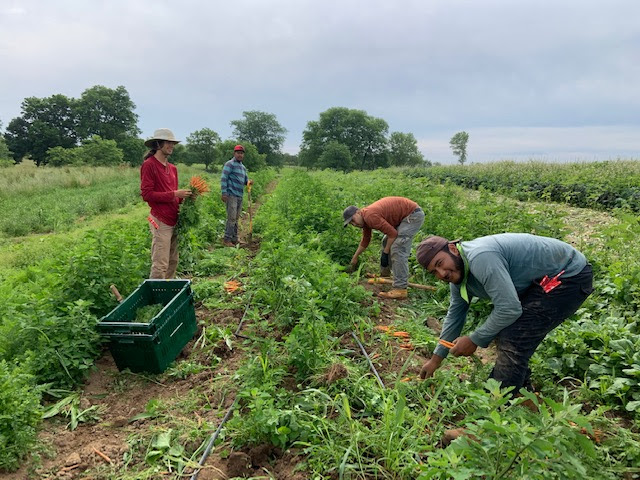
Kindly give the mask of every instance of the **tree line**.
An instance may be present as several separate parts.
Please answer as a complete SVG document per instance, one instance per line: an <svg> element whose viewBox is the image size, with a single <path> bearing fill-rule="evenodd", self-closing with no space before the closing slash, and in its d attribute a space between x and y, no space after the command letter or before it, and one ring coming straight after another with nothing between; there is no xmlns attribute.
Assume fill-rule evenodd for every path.
<svg viewBox="0 0 640 480"><path fill-rule="evenodd" d="M319 120L309 121L304 131L299 153L295 155L283 153L282 149L287 131L278 121L274 114L257 111L244 111L243 118L229 122L233 128L233 138L224 140L211 128L203 128L188 135L185 143L176 145L172 159L175 163L202 164L208 170L232 157L234 145L239 142L245 146L245 164L252 172L267 166L279 167L285 164L298 165L311 169L365 170L395 166L417 166L430 165L419 150L415 136L411 133L391 132L385 120L368 115L365 111L338 107L333 107L319 114ZM136 107L123 85L113 89L98 85L85 90L78 99L58 94L46 98L28 97L21 103L21 115L9 121L4 135L0 137L0 166L20 162L29 159L39 166L46 165L56 166L85 164L96 165L113 165L125 162L131 165L139 165L146 149L137 124L138 116L134 111ZM451 142L454 153L460 157L460 164L466 160L466 144L467 136Z"/></svg>
<svg viewBox="0 0 640 480"><path fill-rule="evenodd" d="M50 149L60 147L54 153L54 159L62 162L60 149L72 149L88 143L95 145L99 140L110 141L107 146L117 148L121 152L120 161L132 155L137 145L137 136L141 133L137 126L138 116L134 113L135 105L131 100L127 91L123 86L112 89L101 86L94 86L84 91L78 100L58 93L46 98L28 97L21 103L21 115L8 123L4 137L7 146L17 164L25 158L31 158L38 166L48 163ZM67 161L71 163L72 157Z"/></svg>

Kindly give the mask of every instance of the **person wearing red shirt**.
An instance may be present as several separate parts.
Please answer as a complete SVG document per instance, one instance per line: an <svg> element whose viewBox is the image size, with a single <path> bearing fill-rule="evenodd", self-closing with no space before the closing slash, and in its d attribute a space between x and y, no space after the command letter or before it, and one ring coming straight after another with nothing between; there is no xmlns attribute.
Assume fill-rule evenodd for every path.
<svg viewBox="0 0 640 480"><path fill-rule="evenodd" d="M175 145L179 142L170 129L162 128L155 131L153 137L144 142L150 150L144 155L144 159L141 169L141 196L149 205L151 209L148 219L152 236L151 255L151 269L150 278L159 279L169 279L175 277L178 261L178 251L177 236L175 230L178 218L179 206L183 199L192 196L191 189L178 189L178 175L176 167L168 161Z"/></svg>

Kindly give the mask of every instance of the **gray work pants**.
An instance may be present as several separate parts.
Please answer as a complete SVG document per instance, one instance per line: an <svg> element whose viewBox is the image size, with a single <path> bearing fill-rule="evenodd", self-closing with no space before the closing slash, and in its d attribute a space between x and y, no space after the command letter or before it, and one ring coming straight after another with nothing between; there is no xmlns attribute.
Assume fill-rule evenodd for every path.
<svg viewBox="0 0 640 480"><path fill-rule="evenodd" d="M229 195L226 202L226 208L227 218L225 228L224 239L235 244L238 242L238 221L242 212L242 204L243 198Z"/></svg>
<svg viewBox="0 0 640 480"><path fill-rule="evenodd" d="M414 237L423 225L425 214L419 206L414 212L404 218L397 228L398 235L391 247L390 254L390 266L393 278L393 288L402 289L406 289L408 285L409 271L408 260L411 253L412 242ZM385 235L382 242L382 249L384 249L388 237Z"/></svg>

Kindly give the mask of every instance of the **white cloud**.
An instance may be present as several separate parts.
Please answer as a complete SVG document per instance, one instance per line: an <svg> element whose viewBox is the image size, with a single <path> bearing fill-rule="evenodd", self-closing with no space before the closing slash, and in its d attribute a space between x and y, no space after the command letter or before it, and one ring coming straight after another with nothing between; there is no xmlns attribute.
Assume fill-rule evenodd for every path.
<svg viewBox="0 0 640 480"><path fill-rule="evenodd" d="M285 148L295 152L307 122L318 118L319 113L333 106L355 107L387 121L392 131L413 132L427 156L449 157L448 140L455 131L466 130L471 134L470 147L476 154L505 155L538 151L551 155L566 155L566 143L552 142L537 129L555 129L563 135L572 129L607 128L637 137L640 106L640 3L635 0L569 0L562 2L539 0L469 2L461 0L372 0L365 3L354 0L292 0L216 2L185 0L180 5L164 0L112 0L108 2L17 0L0 11L0 60L5 74L0 77L0 118L4 125L19 114L21 101L28 96L44 97L59 93L76 97L92 85L125 86L136 104L144 136L159 126L170 126L183 137L195 130L208 126L225 137L231 135L230 121L240 118L244 109L273 112L290 133ZM610 151L614 157L622 142L608 134L575 138L574 152ZM492 130L505 132L492 140L501 147L494 151L479 142ZM505 141L521 134L521 142Z"/></svg>

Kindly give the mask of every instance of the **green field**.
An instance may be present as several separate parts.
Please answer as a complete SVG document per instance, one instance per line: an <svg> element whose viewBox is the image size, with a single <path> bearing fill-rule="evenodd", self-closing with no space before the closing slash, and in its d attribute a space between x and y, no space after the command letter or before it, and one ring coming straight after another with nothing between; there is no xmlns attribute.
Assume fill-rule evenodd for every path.
<svg viewBox="0 0 640 480"><path fill-rule="evenodd" d="M638 163L597 165L500 165L380 170L347 174L296 169L264 170L254 174L252 241L248 248L220 248L225 215L219 197L218 174L206 175L199 166L179 167L182 186L193 173L206 176L213 190L200 204L200 222L181 239L181 276L191 279L196 298L199 330L186 352L162 375L147 375L115 371L95 329L96 322L117 304L108 287L115 283L123 294L131 291L149 274L149 238L146 207L138 196L139 171L131 168L0 169L1 197L9 212L0 225L0 468L10 478L45 478L64 471L68 451L50 438L67 434L86 466L82 478L107 479L177 478L191 475L210 438L227 411L233 411L216 442L201 478L232 478L232 472L245 478L315 479L640 478L640 245L640 220L634 203ZM436 286L435 292L412 290L408 301L381 303L364 279L365 272L377 272L378 251L369 247L356 275L343 272L359 241L359 230L342 228L341 211L348 204L363 206L389 194L417 200L427 215L418 240L430 234L467 239L500 232L524 232L564 239L583 251L595 269L595 291L578 312L546 338L531 362L539 412L529 411L486 379L491 368L491 347L471 358L450 358L431 380L419 381L416 376L438 341L438 332L431 327L446 314L449 291L410 259L411 281ZM579 178L589 204L576 203L576 196L524 195L523 183L534 176L549 192L564 191ZM492 309L486 302L474 302L466 328L473 329ZM446 445L442 435L456 427L471 433ZM402 341L377 326L408 333L412 348L402 348ZM231 294L223 288L228 280L238 280L243 288ZM367 352L381 380L376 378L355 338ZM108 457L81 457L92 446ZM99 395L92 389L98 376L107 386ZM231 468L237 459L245 459L245 470ZM242 336L233 335L242 319Z"/></svg>

